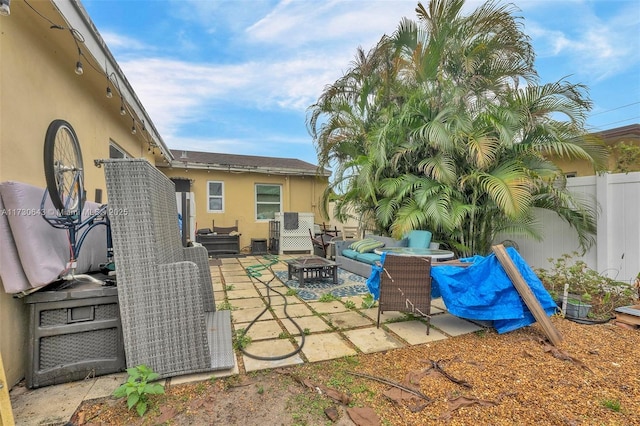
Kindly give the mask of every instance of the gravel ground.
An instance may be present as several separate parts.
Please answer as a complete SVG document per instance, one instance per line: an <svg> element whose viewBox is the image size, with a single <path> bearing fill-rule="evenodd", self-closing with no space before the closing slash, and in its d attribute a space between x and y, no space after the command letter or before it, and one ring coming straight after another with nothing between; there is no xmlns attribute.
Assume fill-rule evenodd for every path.
<svg viewBox="0 0 640 426"><path fill-rule="evenodd" d="M73 415L72 424L112 425L116 424L221 425L376 425L640 425L640 329L625 329L610 323L598 325L581 325L556 316L551 319L565 340L557 348L549 344L540 326L536 325L501 335L488 330L408 348L295 367L261 372L187 385L168 386L165 395L152 396L150 411L142 418L127 410L123 401L110 398L86 403ZM338 419L332 422L324 411L331 408Z"/></svg>

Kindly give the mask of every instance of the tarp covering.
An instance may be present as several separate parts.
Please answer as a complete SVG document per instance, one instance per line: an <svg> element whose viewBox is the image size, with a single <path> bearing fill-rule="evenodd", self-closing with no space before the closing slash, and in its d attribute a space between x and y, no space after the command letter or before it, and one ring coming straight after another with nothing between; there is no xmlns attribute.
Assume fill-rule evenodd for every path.
<svg viewBox="0 0 640 426"><path fill-rule="evenodd" d="M492 320L497 331L502 334L534 323L535 319L522 299L494 253L485 257L477 256L460 260L472 263L469 267L449 266L432 266L432 297L436 298L441 296L449 312L458 317L475 320ZM529 286L548 316L556 312L557 306L535 273L514 248L508 247L507 252L525 281ZM383 268L375 265L367 284L376 301L379 295L380 274Z"/></svg>

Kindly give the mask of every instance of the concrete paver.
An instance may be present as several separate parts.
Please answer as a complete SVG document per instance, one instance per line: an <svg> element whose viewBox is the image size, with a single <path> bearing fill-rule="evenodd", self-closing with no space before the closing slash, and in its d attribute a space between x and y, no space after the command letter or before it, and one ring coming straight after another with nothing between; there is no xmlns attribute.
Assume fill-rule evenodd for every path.
<svg viewBox="0 0 640 426"><path fill-rule="evenodd" d="M310 362L324 361L324 360L340 358L345 356L356 355L357 351L348 345L345 341L339 334L334 332L335 333L325 333L306 336L305 344L302 349L303 353Z"/></svg>
<svg viewBox="0 0 640 426"><path fill-rule="evenodd" d="M305 317L293 318L293 319L302 329L304 333L306 329L311 333L330 331L332 328L329 324L317 316L309 316ZM299 335L300 331L295 326L290 319L280 319L287 330L291 335Z"/></svg>
<svg viewBox="0 0 640 426"><path fill-rule="evenodd" d="M328 313L343 312L348 311L348 308L342 303L338 301L332 301L330 302L309 302L309 306L317 312L323 314Z"/></svg>
<svg viewBox="0 0 640 426"><path fill-rule="evenodd" d="M372 327L345 331L344 333L347 338L364 353L368 353L379 352L404 347L404 344L381 328L374 327Z"/></svg>
<svg viewBox="0 0 640 426"><path fill-rule="evenodd" d="M225 281L225 284L228 290L255 290L255 287L253 283L249 281L234 281L230 280L232 281Z"/></svg>
<svg viewBox="0 0 640 426"><path fill-rule="evenodd" d="M21 394L16 394L12 389L11 396L11 402L16 425L33 425L66 424L78 407L83 401L93 385L94 380L86 380L39 388L34 390L26 391Z"/></svg>
<svg viewBox="0 0 640 426"><path fill-rule="evenodd" d="M437 308L442 311L446 311L446 306L443 301L442 298L436 298L432 300L432 309L433 307Z"/></svg>
<svg viewBox="0 0 640 426"><path fill-rule="evenodd" d="M343 329L359 327L364 326L370 326L372 323L371 319L363 316L356 312L352 311L343 312L327 314L325 317L333 326L339 329Z"/></svg>
<svg viewBox="0 0 640 426"><path fill-rule="evenodd" d="M383 324L386 322L398 320L406 317L407 316L403 313L395 311L384 311L380 316L380 323ZM378 310L377 306L373 308L370 308L365 310L361 310L362 313L377 323Z"/></svg>
<svg viewBox="0 0 640 426"><path fill-rule="evenodd" d="M273 292L270 293L270 301L266 292L263 293L265 300L269 301L271 306L283 306L286 302L289 306L302 303L302 301L297 297L292 295L290 296L286 296L286 290L278 289L279 292L285 295L284 298L278 295Z"/></svg>
<svg viewBox="0 0 640 426"><path fill-rule="evenodd" d="M249 284L253 287L253 282L250 277L249 277L245 275L228 275L228 273L224 273L224 281L225 285L230 285L245 284Z"/></svg>
<svg viewBox="0 0 640 426"><path fill-rule="evenodd" d="M289 340L283 339L277 340L269 340L254 342L250 343L246 349L247 352L264 357L272 357L283 356L294 351L296 348ZM296 365L305 363L299 353L283 359L275 360L260 360L252 358L243 354L243 361L245 369L247 372L265 369Z"/></svg>
<svg viewBox="0 0 640 426"><path fill-rule="evenodd" d="M358 295L330 302L306 302L293 295L286 297L288 314L304 331L304 347L296 354L297 347L286 335L294 336L299 345L303 338L300 332L284 314L284 299L271 291L271 311L267 310L248 332L252 341L245 350L257 357L286 357L282 359L262 360L241 353L244 372L329 360L356 354L388 351L405 346L425 343L480 330L481 326L448 314L442 299L434 299L432 305L432 328L427 336L425 322L421 320L405 320L405 314L389 311L381 315L381 328L376 327L378 307L363 309L363 296ZM17 425L52 424L65 424L83 400L109 396L127 377L125 372L91 379L31 390L18 385L11 390L11 401ZM245 267L261 263L261 258L219 258L220 266L211 266L216 304L222 303L226 298L233 307L232 318L233 329L245 328L267 306L263 298L268 293L261 282L246 275ZM232 369L169 378L173 384L207 380L213 377L223 377L241 373L237 361ZM284 295L289 289L276 279L269 285ZM268 270L263 270L262 280L268 280L272 276ZM286 270L286 266L281 263L273 266L273 270ZM280 256L283 261L288 256Z"/></svg>
<svg viewBox="0 0 640 426"><path fill-rule="evenodd" d="M268 320L266 321L260 321L256 322L248 329L247 336L251 338L254 341L260 340L277 338L285 332L276 320ZM249 323L245 324L236 324L235 327L236 329L249 327Z"/></svg>
<svg viewBox="0 0 640 426"><path fill-rule="evenodd" d="M127 381L127 373L118 373L110 375L97 377L94 381L93 385L85 397L86 400L101 398L109 396L123 383Z"/></svg>
<svg viewBox="0 0 640 426"><path fill-rule="evenodd" d="M224 370L218 370L209 372L193 374L178 376L171 378L171 384L176 385L188 383L192 383L201 381L210 380L211 378L226 377L234 375L239 373L239 370L237 360L233 368Z"/></svg>
<svg viewBox="0 0 640 426"><path fill-rule="evenodd" d="M426 334L427 327L424 322L416 320L408 321L385 324L386 327L406 341L411 345L421 344L433 341L445 339L447 336L437 330L431 329L429 335Z"/></svg>
<svg viewBox="0 0 640 426"><path fill-rule="evenodd" d="M240 323L247 323L253 320L264 311L265 307L264 305L263 307L232 310L231 315L233 324ZM268 310L262 314L258 320L259 321L265 321L274 319L273 315ZM235 300L230 301L232 306L235 306Z"/></svg>
<svg viewBox="0 0 640 426"><path fill-rule="evenodd" d="M480 330L483 328L471 322L470 322L447 313L441 315L433 316L431 322L433 325L451 336L456 336L469 333Z"/></svg>
<svg viewBox="0 0 640 426"><path fill-rule="evenodd" d="M296 318L313 315L313 311L306 305L301 303L295 304L288 304L286 308L286 312L291 318ZM283 319L286 318L284 305L280 305L278 306L273 306L273 310L276 317Z"/></svg>
<svg viewBox="0 0 640 426"><path fill-rule="evenodd" d="M231 305L235 308L239 309L258 308L263 308L266 306L261 298L246 298L244 299L234 299Z"/></svg>
<svg viewBox="0 0 640 426"><path fill-rule="evenodd" d="M233 289L234 290L227 291L227 297L230 301L232 299L247 298L253 298L258 297L261 295L254 289L237 290Z"/></svg>

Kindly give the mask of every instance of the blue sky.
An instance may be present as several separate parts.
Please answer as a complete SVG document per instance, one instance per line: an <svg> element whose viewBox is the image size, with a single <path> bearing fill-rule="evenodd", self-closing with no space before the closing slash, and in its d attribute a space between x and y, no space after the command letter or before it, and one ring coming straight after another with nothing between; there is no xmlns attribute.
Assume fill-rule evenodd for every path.
<svg viewBox="0 0 640 426"><path fill-rule="evenodd" d="M297 158L316 165L317 161L314 147L305 125L307 108L316 100L325 86L335 81L349 66L359 45L368 50L385 34L392 34L403 17L416 20L416 1L398 0L324 0L320 1L276 0L81 0L84 6L136 92L167 145L172 149ZM525 31L531 38L537 55L536 66L542 84L566 77L570 82L587 84L594 106L588 124L590 130L598 131L640 122L640 3L636 0L531 0L514 2L524 19ZM471 10L481 2L467 0L466 9Z"/></svg>

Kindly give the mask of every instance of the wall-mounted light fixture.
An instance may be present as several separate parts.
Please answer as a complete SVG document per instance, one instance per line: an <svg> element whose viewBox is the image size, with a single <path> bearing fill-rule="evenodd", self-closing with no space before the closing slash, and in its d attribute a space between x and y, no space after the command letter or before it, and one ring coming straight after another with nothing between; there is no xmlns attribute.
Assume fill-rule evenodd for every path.
<svg viewBox="0 0 640 426"><path fill-rule="evenodd" d="M134 136L137 133L135 125L135 119L133 119L132 124L131 132Z"/></svg>
<svg viewBox="0 0 640 426"><path fill-rule="evenodd" d="M126 111L123 104L122 105L121 103L120 114L124 116L125 114L126 116Z"/></svg>
<svg viewBox="0 0 640 426"><path fill-rule="evenodd" d="M106 97L108 98L112 98L113 95L112 92L111 88L108 86L107 85L106 92Z"/></svg>
<svg viewBox="0 0 640 426"><path fill-rule="evenodd" d="M0 0L0 15L5 16L9 16L10 14L10 1L12 0Z"/></svg>

